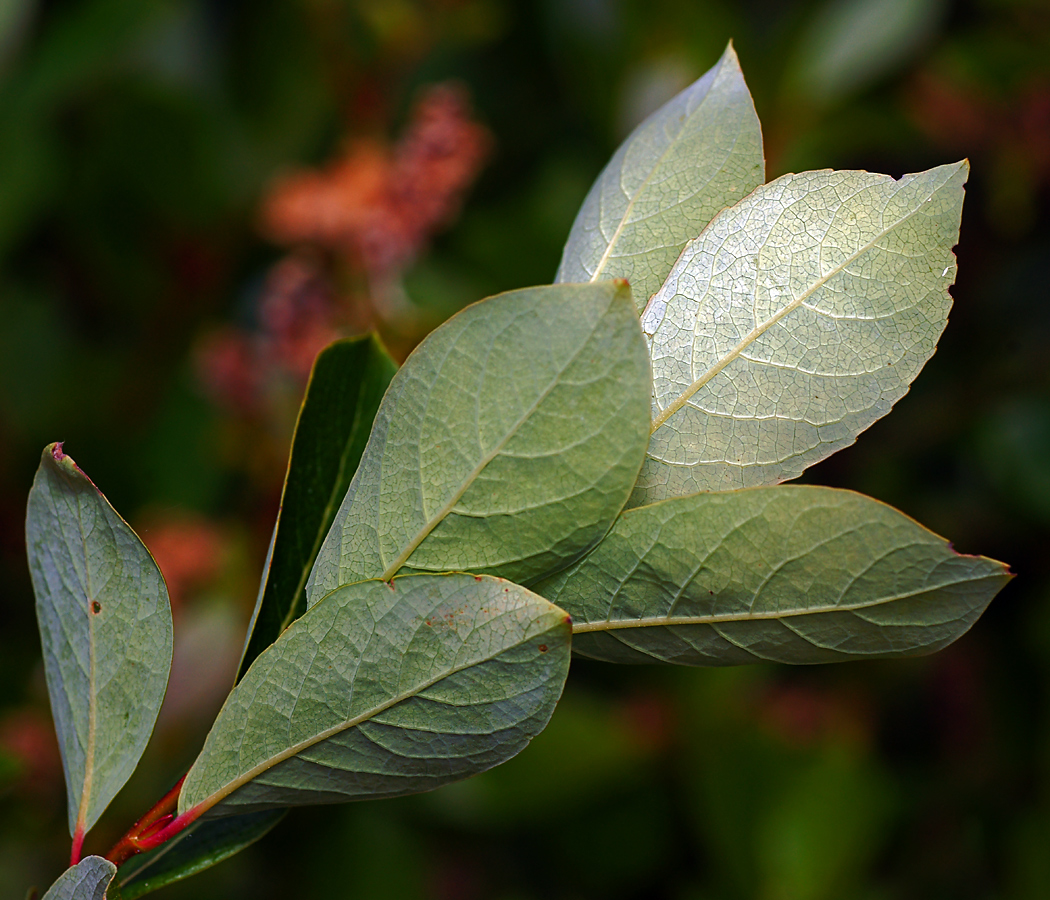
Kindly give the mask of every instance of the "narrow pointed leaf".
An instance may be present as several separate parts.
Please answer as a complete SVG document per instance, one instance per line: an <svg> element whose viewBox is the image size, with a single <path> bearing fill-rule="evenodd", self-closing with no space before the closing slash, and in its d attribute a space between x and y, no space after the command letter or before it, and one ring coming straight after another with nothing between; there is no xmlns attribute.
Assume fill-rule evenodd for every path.
<svg viewBox="0 0 1050 900"><path fill-rule="evenodd" d="M258 658L228 698L181 790L179 813L227 815L287 806L395 796L428 790L487 769L517 754L546 724L561 693L568 667L571 629L566 613L522 587L486 575L411 575L344 586L313 606Z"/></svg>
<svg viewBox="0 0 1050 900"><path fill-rule="evenodd" d="M397 367L375 336L367 337L337 341L325 349L316 359L296 424L279 513L238 675L238 681L256 657L306 608L305 585L313 563L357 468L383 395Z"/></svg>
<svg viewBox="0 0 1050 900"><path fill-rule="evenodd" d="M731 43L715 67L641 123L618 149L589 192L572 227L556 278L557 282L580 282L621 277L629 281L639 311L663 282L686 242L700 233L718 211L735 203L765 181L760 124Z"/></svg>
<svg viewBox="0 0 1050 900"><path fill-rule="evenodd" d="M29 496L26 531L30 571L34 589L49 695L66 778L70 832L81 835L89 830L132 773L150 737L165 692L172 656L172 621L167 591L160 571L141 541L58 443L46 447Z"/></svg>
<svg viewBox="0 0 1050 900"><path fill-rule="evenodd" d="M574 651L592 658L622 663L659 662L715 666L767 661L801 664L924 654L938 650L965 633L1011 576L1004 565L983 557L958 555L947 542L889 506L852 492L822 487L784 486L676 498L625 512L607 537L587 558L536 588L574 617Z"/></svg>
<svg viewBox="0 0 1050 900"><path fill-rule="evenodd" d="M391 382L357 472L319 554L306 591L309 605L341 585L409 570L485 572L524 582L566 565L602 536L627 500L645 453L649 416L650 377L646 348L627 286L622 281L594 284L545 286L506 293L468 307L435 331L417 348Z"/></svg>
<svg viewBox="0 0 1050 900"><path fill-rule="evenodd" d="M119 869L120 900L133 900L194 875L232 856L261 838L280 822L286 814L286 810L272 810L258 813L206 821L178 834L155 849L134 857Z"/></svg>
<svg viewBox="0 0 1050 900"><path fill-rule="evenodd" d="M933 353L947 319L956 267L952 246L957 242L967 164L963 162L900 178L856 171L818 171L780 177L716 217L702 234L686 248L660 291L652 298L642 317L652 356L654 434L631 506L702 490L724 490L775 483L798 476L806 467L853 443L859 433L889 411Z"/></svg>
<svg viewBox="0 0 1050 900"><path fill-rule="evenodd" d="M107 860L97 856L88 856L66 871L52 886L44 896L42 900L105 900L107 890L116 873L116 866Z"/></svg>

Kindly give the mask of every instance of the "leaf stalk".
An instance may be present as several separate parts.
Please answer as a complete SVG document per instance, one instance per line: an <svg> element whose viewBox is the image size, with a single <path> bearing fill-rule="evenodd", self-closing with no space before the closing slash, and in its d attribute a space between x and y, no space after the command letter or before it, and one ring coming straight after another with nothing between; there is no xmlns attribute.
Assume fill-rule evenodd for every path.
<svg viewBox="0 0 1050 900"><path fill-rule="evenodd" d="M106 855L106 859L118 866L131 857L158 845L186 827L196 816L181 824L178 829L169 831L170 826L182 818L176 815L178 800L185 777L185 774L159 801L128 830ZM162 840L155 840L161 834L165 835Z"/></svg>

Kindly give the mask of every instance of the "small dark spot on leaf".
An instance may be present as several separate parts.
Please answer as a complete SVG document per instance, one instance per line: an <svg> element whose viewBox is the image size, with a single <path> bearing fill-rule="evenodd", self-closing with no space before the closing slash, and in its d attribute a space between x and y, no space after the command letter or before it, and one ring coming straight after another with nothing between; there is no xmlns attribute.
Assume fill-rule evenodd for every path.
<svg viewBox="0 0 1050 900"><path fill-rule="evenodd" d="M480 581L482 580L482 576L478 575L475 575L475 581Z"/></svg>
<svg viewBox="0 0 1050 900"><path fill-rule="evenodd" d="M97 601L92 601L91 605L93 614L99 614L101 610L101 604Z"/></svg>
<svg viewBox="0 0 1050 900"><path fill-rule="evenodd" d="M709 594L712 595L714 595L714 591L713 590L709 590Z"/></svg>
<svg viewBox="0 0 1050 900"><path fill-rule="evenodd" d="M546 653L548 650L548 646L545 644L541 644L538 648L541 653Z"/></svg>

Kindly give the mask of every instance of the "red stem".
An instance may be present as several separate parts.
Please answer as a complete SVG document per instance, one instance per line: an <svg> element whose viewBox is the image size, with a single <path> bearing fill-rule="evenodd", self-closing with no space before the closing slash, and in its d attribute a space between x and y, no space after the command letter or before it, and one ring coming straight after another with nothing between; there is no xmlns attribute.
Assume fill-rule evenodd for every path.
<svg viewBox="0 0 1050 900"><path fill-rule="evenodd" d="M71 867L76 865L81 861L82 850L85 834L82 824L78 823L72 839L70 862Z"/></svg>
<svg viewBox="0 0 1050 900"><path fill-rule="evenodd" d="M195 822L205 811L204 807L199 806L190 809L180 815L174 817L164 826L157 830L142 836L138 840L138 852L149 850L159 846Z"/></svg>
<svg viewBox="0 0 1050 900"><path fill-rule="evenodd" d="M177 809L179 794L186 776L183 776L168 793L131 827L128 831L107 854L106 858L118 866L132 856L158 845L161 842L151 843L148 847L144 845L145 838L151 840L158 834L165 832L170 824L179 820L174 814ZM194 819L191 819L176 830L179 830ZM164 824L157 826L162 820ZM168 837L177 832L173 831Z"/></svg>

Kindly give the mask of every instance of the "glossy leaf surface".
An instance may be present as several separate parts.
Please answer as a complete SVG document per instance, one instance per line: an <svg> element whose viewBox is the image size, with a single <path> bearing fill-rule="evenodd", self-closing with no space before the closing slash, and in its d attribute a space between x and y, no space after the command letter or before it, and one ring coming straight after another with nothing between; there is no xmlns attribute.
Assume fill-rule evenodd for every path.
<svg viewBox="0 0 1050 900"><path fill-rule="evenodd" d="M44 896L42 900L105 900L107 890L117 870L115 865L107 860L97 856L88 856L66 871L52 886Z"/></svg>
<svg viewBox="0 0 1050 900"><path fill-rule="evenodd" d="M70 832L82 834L90 829L135 768L153 730L166 687L172 656L172 622L167 590L158 567L138 538L59 443L46 447L28 501L26 536L49 694L66 778Z"/></svg>
<svg viewBox="0 0 1050 900"><path fill-rule="evenodd" d="M306 607L305 587L309 572L359 463L383 395L397 367L377 339L373 336L337 341L325 349L315 361L295 428L281 504L239 672L238 680L252 662Z"/></svg>
<svg viewBox="0 0 1050 900"><path fill-rule="evenodd" d="M687 241L699 234L717 212L735 203L765 181L760 125L734 50L730 44L719 62L706 74L642 122L621 145L590 190L571 229L556 278L557 282L581 282L621 277L629 280L638 310L660 286Z"/></svg>
<svg viewBox="0 0 1050 900"><path fill-rule="evenodd" d="M180 813L194 809L224 816L277 807L396 796L431 789L489 768L515 755L545 726L560 695L568 669L571 628L566 613L518 585L485 575L405 575L390 582L372 581L344 586L313 606L258 658L226 701L180 793Z"/></svg>
<svg viewBox="0 0 1050 900"><path fill-rule="evenodd" d="M132 858L119 869L120 900L132 900L196 874L230 857L260 839L285 817L286 810L272 810L246 815L205 821L178 834L156 849Z"/></svg>
<svg viewBox="0 0 1050 900"><path fill-rule="evenodd" d="M628 288L622 281L594 284L545 286L506 293L467 307L435 331L414 351L390 384L357 473L319 554L307 588L308 605L341 585L409 570L486 572L524 583L568 563L602 536L629 497L644 455L648 429L650 384L648 356Z"/></svg>
<svg viewBox="0 0 1050 900"><path fill-rule="evenodd" d="M676 498L625 512L607 537L586 559L536 588L574 617L574 649L582 655L618 663L661 662L711 666L767 661L800 664L923 654L942 648L968 630L1010 576L1005 565L983 557L957 555L947 542L891 507L853 492L821 487L785 486Z"/></svg>
<svg viewBox="0 0 1050 900"><path fill-rule="evenodd" d="M653 436L631 506L690 493L771 484L798 476L807 467L853 442L859 433L889 411L933 353L947 319L956 267L952 246L957 242L967 164L963 162L896 179L858 171L822 171L782 176L716 217L700 237L690 243L642 316L653 364Z"/></svg>

